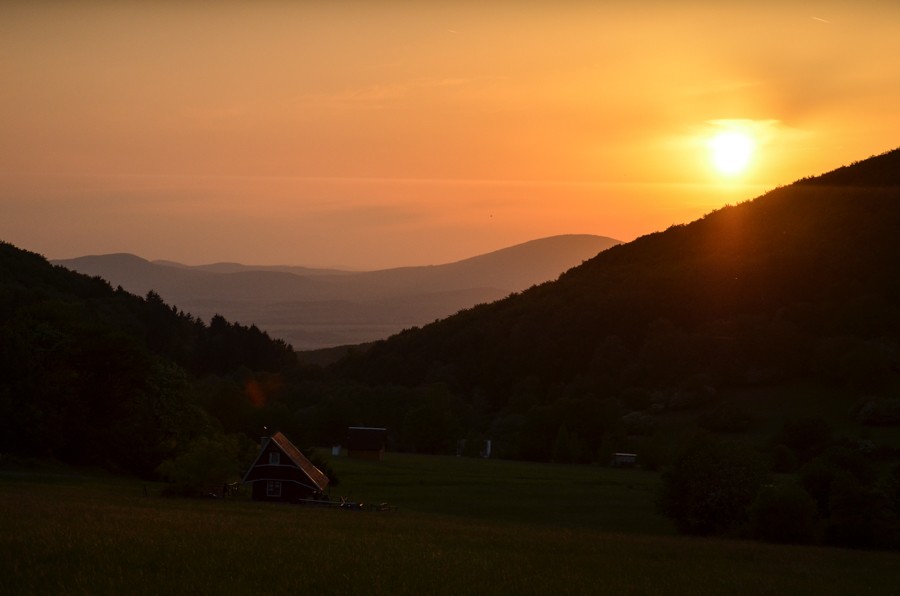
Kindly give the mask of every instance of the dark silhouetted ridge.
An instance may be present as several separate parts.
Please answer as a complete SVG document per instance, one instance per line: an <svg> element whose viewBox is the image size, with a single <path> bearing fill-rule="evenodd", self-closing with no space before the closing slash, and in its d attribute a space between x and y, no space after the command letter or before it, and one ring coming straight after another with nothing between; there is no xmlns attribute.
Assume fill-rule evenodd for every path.
<svg viewBox="0 0 900 596"><path fill-rule="evenodd" d="M822 175L802 180L801 184L830 185L840 185L847 186L851 185L870 186L900 186L900 148L898 148L848 166L841 167Z"/></svg>
<svg viewBox="0 0 900 596"><path fill-rule="evenodd" d="M691 376L708 378L712 384L738 384L763 373L772 378L807 378L819 365L815 352L841 337L853 337L860 342L900 340L900 222L900 153L894 151L772 191L754 200L714 211L701 219L610 248L552 282L376 344L365 356L346 360L342 371L362 379L413 384L440 379L464 392L481 392L500 407L514 397L524 379L532 379L544 391L578 382L600 395L634 385L669 390Z"/></svg>

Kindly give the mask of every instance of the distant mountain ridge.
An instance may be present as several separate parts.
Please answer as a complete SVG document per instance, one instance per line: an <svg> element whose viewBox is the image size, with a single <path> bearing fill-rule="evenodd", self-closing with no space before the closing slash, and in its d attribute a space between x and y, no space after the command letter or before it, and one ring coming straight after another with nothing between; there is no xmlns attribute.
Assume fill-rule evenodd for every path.
<svg viewBox="0 0 900 596"><path fill-rule="evenodd" d="M255 324L302 350L368 342L386 337L409 327L421 325L482 302L488 302L556 278L568 269L620 242L614 239L591 235L563 235L535 240L449 264L359 272L291 266L260 266L226 263L190 266L168 261L150 261L131 254L94 255L52 262L82 273L102 277L114 285L141 296L153 289L167 302L208 321L215 313L246 324Z"/></svg>
<svg viewBox="0 0 900 596"><path fill-rule="evenodd" d="M249 271L268 271L290 273L300 275L341 275L354 273L354 271L329 268L316 268L301 266L275 265L249 265L233 262L220 262L193 266L169 260L153 260L152 264L216 273L235 273Z"/></svg>

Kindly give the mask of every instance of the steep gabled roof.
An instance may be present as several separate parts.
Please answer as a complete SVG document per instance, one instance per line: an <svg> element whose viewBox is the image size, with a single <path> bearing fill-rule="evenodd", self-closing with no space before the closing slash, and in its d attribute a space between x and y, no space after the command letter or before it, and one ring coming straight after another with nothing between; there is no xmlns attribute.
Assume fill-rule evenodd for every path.
<svg viewBox="0 0 900 596"><path fill-rule="evenodd" d="M320 490L324 490L329 483L328 477L308 460L292 442L280 432L278 432L271 438L291 460L296 465L309 477Z"/></svg>
<svg viewBox="0 0 900 596"><path fill-rule="evenodd" d="M259 461L263 454L267 452L269 446L274 444L306 477L314 487L321 491L325 490L329 483L328 477L310 462L290 440L280 432L276 432L261 450L243 478L243 482L247 482L250 478L257 466L264 467L267 463ZM264 478L256 477L251 480L260 480Z"/></svg>

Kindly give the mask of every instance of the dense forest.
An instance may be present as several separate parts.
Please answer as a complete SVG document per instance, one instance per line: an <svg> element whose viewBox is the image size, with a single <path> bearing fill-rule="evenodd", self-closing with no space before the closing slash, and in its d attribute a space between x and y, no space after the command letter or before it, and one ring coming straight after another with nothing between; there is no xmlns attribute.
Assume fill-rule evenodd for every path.
<svg viewBox="0 0 900 596"><path fill-rule="evenodd" d="M0 247L0 452L50 458L77 464L97 464L140 475L152 475L161 462L185 452L196 438L219 439L227 432L243 431L263 422L254 419L255 409L245 402L245 387L256 375L290 369L297 360L291 347L254 327L243 327L216 316L207 324L166 304L153 291L143 298L110 287L107 282L54 267L41 257L4 243Z"/></svg>
<svg viewBox="0 0 900 596"><path fill-rule="evenodd" d="M900 151L894 151L816 178L806 179L745 203L720 209L691 224L677 226L607 250L553 281L495 303L481 305L426 327L407 331L340 362L337 373L369 386L441 387L468 415L466 430L492 437L503 455L530 459L596 461L605 438L628 449L628 435L647 437L645 430L682 412L698 412L697 423L738 431L769 415L744 402L737 408L726 398L740 392L802 384L825 397L841 394L852 425L888 425L900 422L898 347L900 319ZM885 452L899 445L884 445Z"/></svg>

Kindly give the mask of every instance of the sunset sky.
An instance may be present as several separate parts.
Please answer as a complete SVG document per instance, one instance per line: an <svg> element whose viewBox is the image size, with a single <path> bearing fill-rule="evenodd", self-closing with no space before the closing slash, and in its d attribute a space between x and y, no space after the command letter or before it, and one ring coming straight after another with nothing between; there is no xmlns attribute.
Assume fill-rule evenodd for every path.
<svg viewBox="0 0 900 596"><path fill-rule="evenodd" d="M629 240L760 194L768 189L900 146L900 1L612 2L412 1L252 2L5 2L0 3L0 239L53 258L119 252L196 264L220 261L371 268L449 262L540 237L568 233L589 233ZM730 173L717 169L709 153L713 137L729 130L752 142L746 168Z"/></svg>

